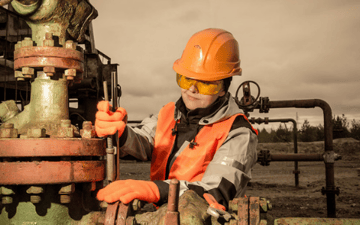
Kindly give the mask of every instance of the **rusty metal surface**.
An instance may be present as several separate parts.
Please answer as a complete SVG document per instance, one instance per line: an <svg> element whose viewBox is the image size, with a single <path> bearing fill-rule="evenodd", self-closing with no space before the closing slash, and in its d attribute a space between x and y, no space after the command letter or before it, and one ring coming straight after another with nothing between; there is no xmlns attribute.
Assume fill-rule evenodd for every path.
<svg viewBox="0 0 360 225"><path fill-rule="evenodd" d="M75 183L80 182L91 182L104 180L105 176L105 161L59 161L55 162L43 161L35 161L33 162L0 162L0 183L4 185L14 185L37 184Z"/></svg>
<svg viewBox="0 0 360 225"><path fill-rule="evenodd" d="M170 182L168 198L168 203L167 210L165 218L165 225L179 225L180 223L180 219L178 210L179 200L179 190L180 184L178 180L176 179L172 179Z"/></svg>
<svg viewBox="0 0 360 225"><path fill-rule="evenodd" d="M356 225L360 224L360 219L341 219L335 218L337 219L331 218L279 218L274 221L274 225L346 225Z"/></svg>
<svg viewBox="0 0 360 225"><path fill-rule="evenodd" d="M104 225L115 225L116 217L119 205L119 201L116 201L118 202L108 204L105 215L105 221Z"/></svg>
<svg viewBox="0 0 360 225"><path fill-rule="evenodd" d="M121 202L120 201L117 214L116 225L125 225L129 224L130 221L126 219L128 219L128 217L132 216L132 208L131 204L125 204Z"/></svg>
<svg viewBox="0 0 360 225"><path fill-rule="evenodd" d="M260 223L260 201L259 197L250 197L249 200L249 224L254 225L256 225Z"/></svg>
<svg viewBox="0 0 360 225"><path fill-rule="evenodd" d="M35 46L31 47L23 47L15 51L14 52L14 59L33 57L54 57L71 59L79 61L84 61L84 54L79 51L73 49L61 47L54 47L44 46L40 47L38 46Z"/></svg>
<svg viewBox="0 0 360 225"><path fill-rule="evenodd" d="M246 198L239 198L237 203L238 209L238 213L237 213L239 221L239 225L247 225L249 222L249 216L248 207L249 207L248 203L248 199Z"/></svg>
<svg viewBox="0 0 360 225"><path fill-rule="evenodd" d="M60 156L105 156L105 140L94 138L89 139L75 138L32 138L30 139L0 139L0 157L37 157Z"/></svg>
<svg viewBox="0 0 360 225"><path fill-rule="evenodd" d="M76 60L64 58L50 57L31 57L29 58L20 58L14 61L14 69L18 69L24 67L53 67L65 69L71 68L76 70L81 73L84 71L84 63Z"/></svg>

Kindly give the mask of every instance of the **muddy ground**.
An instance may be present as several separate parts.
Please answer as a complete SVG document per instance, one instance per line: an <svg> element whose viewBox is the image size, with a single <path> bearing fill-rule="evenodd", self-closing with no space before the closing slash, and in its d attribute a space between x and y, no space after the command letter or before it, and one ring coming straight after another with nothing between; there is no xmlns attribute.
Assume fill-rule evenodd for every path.
<svg viewBox="0 0 360 225"><path fill-rule="evenodd" d="M299 162L299 186L295 188L295 178L293 173L294 167L294 162L271 162L269 166L263 166L256 164L252 171L252 181L248 184L247 196L257 196L267 198L272 204L272 210L267 213L268 221L270 225L274 219L288 217L314 217L327 218L327 213L326 196L321 194L321 189L326 186L325 179L325 167L324 162ZM336 196L336 216L339 218L360 218L360 171L356 170L360 168L360 142L354 139L334 139L334 151L342 156L342 159L335 162L335 184L340 190L339 196ZM149 172L150 164L147 162L122 161L120 170L121 172L121 179L136 179L149 180ZM293 143L260 143L257 150L270 150L271 153L293 153ZM298 142L298 153L320 153L324 152L324 142L314 142L306 143Z"/></svg>

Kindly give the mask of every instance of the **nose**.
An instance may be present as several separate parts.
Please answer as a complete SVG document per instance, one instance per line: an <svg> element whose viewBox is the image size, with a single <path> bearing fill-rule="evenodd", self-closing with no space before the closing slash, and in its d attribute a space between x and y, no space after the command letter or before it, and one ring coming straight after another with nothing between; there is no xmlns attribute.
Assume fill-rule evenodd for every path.
<svg viewBox="0 0 360 225"><path fill-rule="evenodd" d="M193 93L198 93L198 88L197 90L196 84L193 84L188 90Z"/></svg>

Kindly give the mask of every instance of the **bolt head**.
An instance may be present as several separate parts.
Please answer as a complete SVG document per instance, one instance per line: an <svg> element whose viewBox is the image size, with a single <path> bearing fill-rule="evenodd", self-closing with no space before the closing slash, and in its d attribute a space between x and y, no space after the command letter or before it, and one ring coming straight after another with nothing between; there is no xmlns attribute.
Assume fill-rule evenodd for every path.
<svg viewBox="0 0 360 225"><path fill-rule="evenodd" d="M27 130L27 137L30 138L39 138L46 137L46 129L44 128L31 128Z"/></svg>
<svg viewBox="0 0 360 225"><path fill-rule="evenodd" d="M71 196L69 195L60 195L60 202L63 204L67 204L71 202Z"/></svg>
<svg viewBox="0 0 360 225"><path fill-rule="evenodd" d="M13 198L9 196L3 196L2 199L2 204L5 204L3 205L7 204L11 204L13 202Z"/></svg>
<svg viewBox="0 0 360 225"><path fill-rule="evenodd" d="M30 198L30 202L34 204L39 203L41 201L41 197L38 195L31 195Z"/></svg>
<svg viewBox="0 0 360 225"><path fill-rule="evenodd" d="M15 71L15 75L14 73L15 78L24 78L23 73L22 75L22 71Z"/></svg>
<svg viewBox="0 0 360 225"><path fill-rule="evenodd" d="M43 72L48 73L55 73L55 67L44 67L43 70Z"/></svg>
<svg viewBox="0 0 360 225"><path fill-rule="evenodd" d="M58 193L61 194L70 194L75 192L75 184L73 183L62 187L59 191Z"/></svg>
<svg viewBox="0 0 360 225"><path fill-rule="evenodd" d="M18 136L18 130L14 128L1 128L0 131L0 138L17 138Z"/></svg>
<svg viewBox="0 0 360 225"><path fill-rule="evenodd" d="M76 48L77 44L71 40L67 40L65 43L65 48L68 49L76 50Z"/></svg>
<svg viewBox="0 0 360 225"><path fill-rule="evenodd" d="M68 69L64 71L65 76L76 76L76 69Z"/></svg>
<svg viewBox="0 0 360 225"><path fill-rule="evenodd" d="M95 130L91 129L89 130L85 129L81 129L80 132L81 137L84 138L94 138L96 137L96 133Z"/></svg>
<svg viewBox="0 0 360 225"><path fill-rule="evenodd" d="M26 36L22 42L21 47L32 47L33 46L33 42L31 38L27 37Z"/></svg>
<svg viewBox="0 0 360 225"><path fill-rule="evenodd" d="M22 70L22 74L25 75L34 75L34 68L27 67L23 67Z"/></svg>

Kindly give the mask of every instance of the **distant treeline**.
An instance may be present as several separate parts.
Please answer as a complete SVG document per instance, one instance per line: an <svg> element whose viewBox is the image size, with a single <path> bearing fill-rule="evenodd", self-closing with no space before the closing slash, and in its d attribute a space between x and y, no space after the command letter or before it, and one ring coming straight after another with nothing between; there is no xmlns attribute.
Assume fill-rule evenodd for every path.
<svg viewBox="0 0 360 225"><path fill-rule="evenodd" d="M354 118L351 122L351 126L344 114L341 116L335 116L332 118L333 128L333 139L342 138L352 138L360 140L360 121L356 121ZM262 130L258 130L259 132L258 138L260 143L279 142L293 142L293 127L288 128L285 124L280 124L276 130L272 129L269 133L264 127ZM319 124L318 126L311 126L308 120L306 119L301 127L297 124L297 139L299 142L303 142L324 141L324 129L323 125Z"/></svg>

